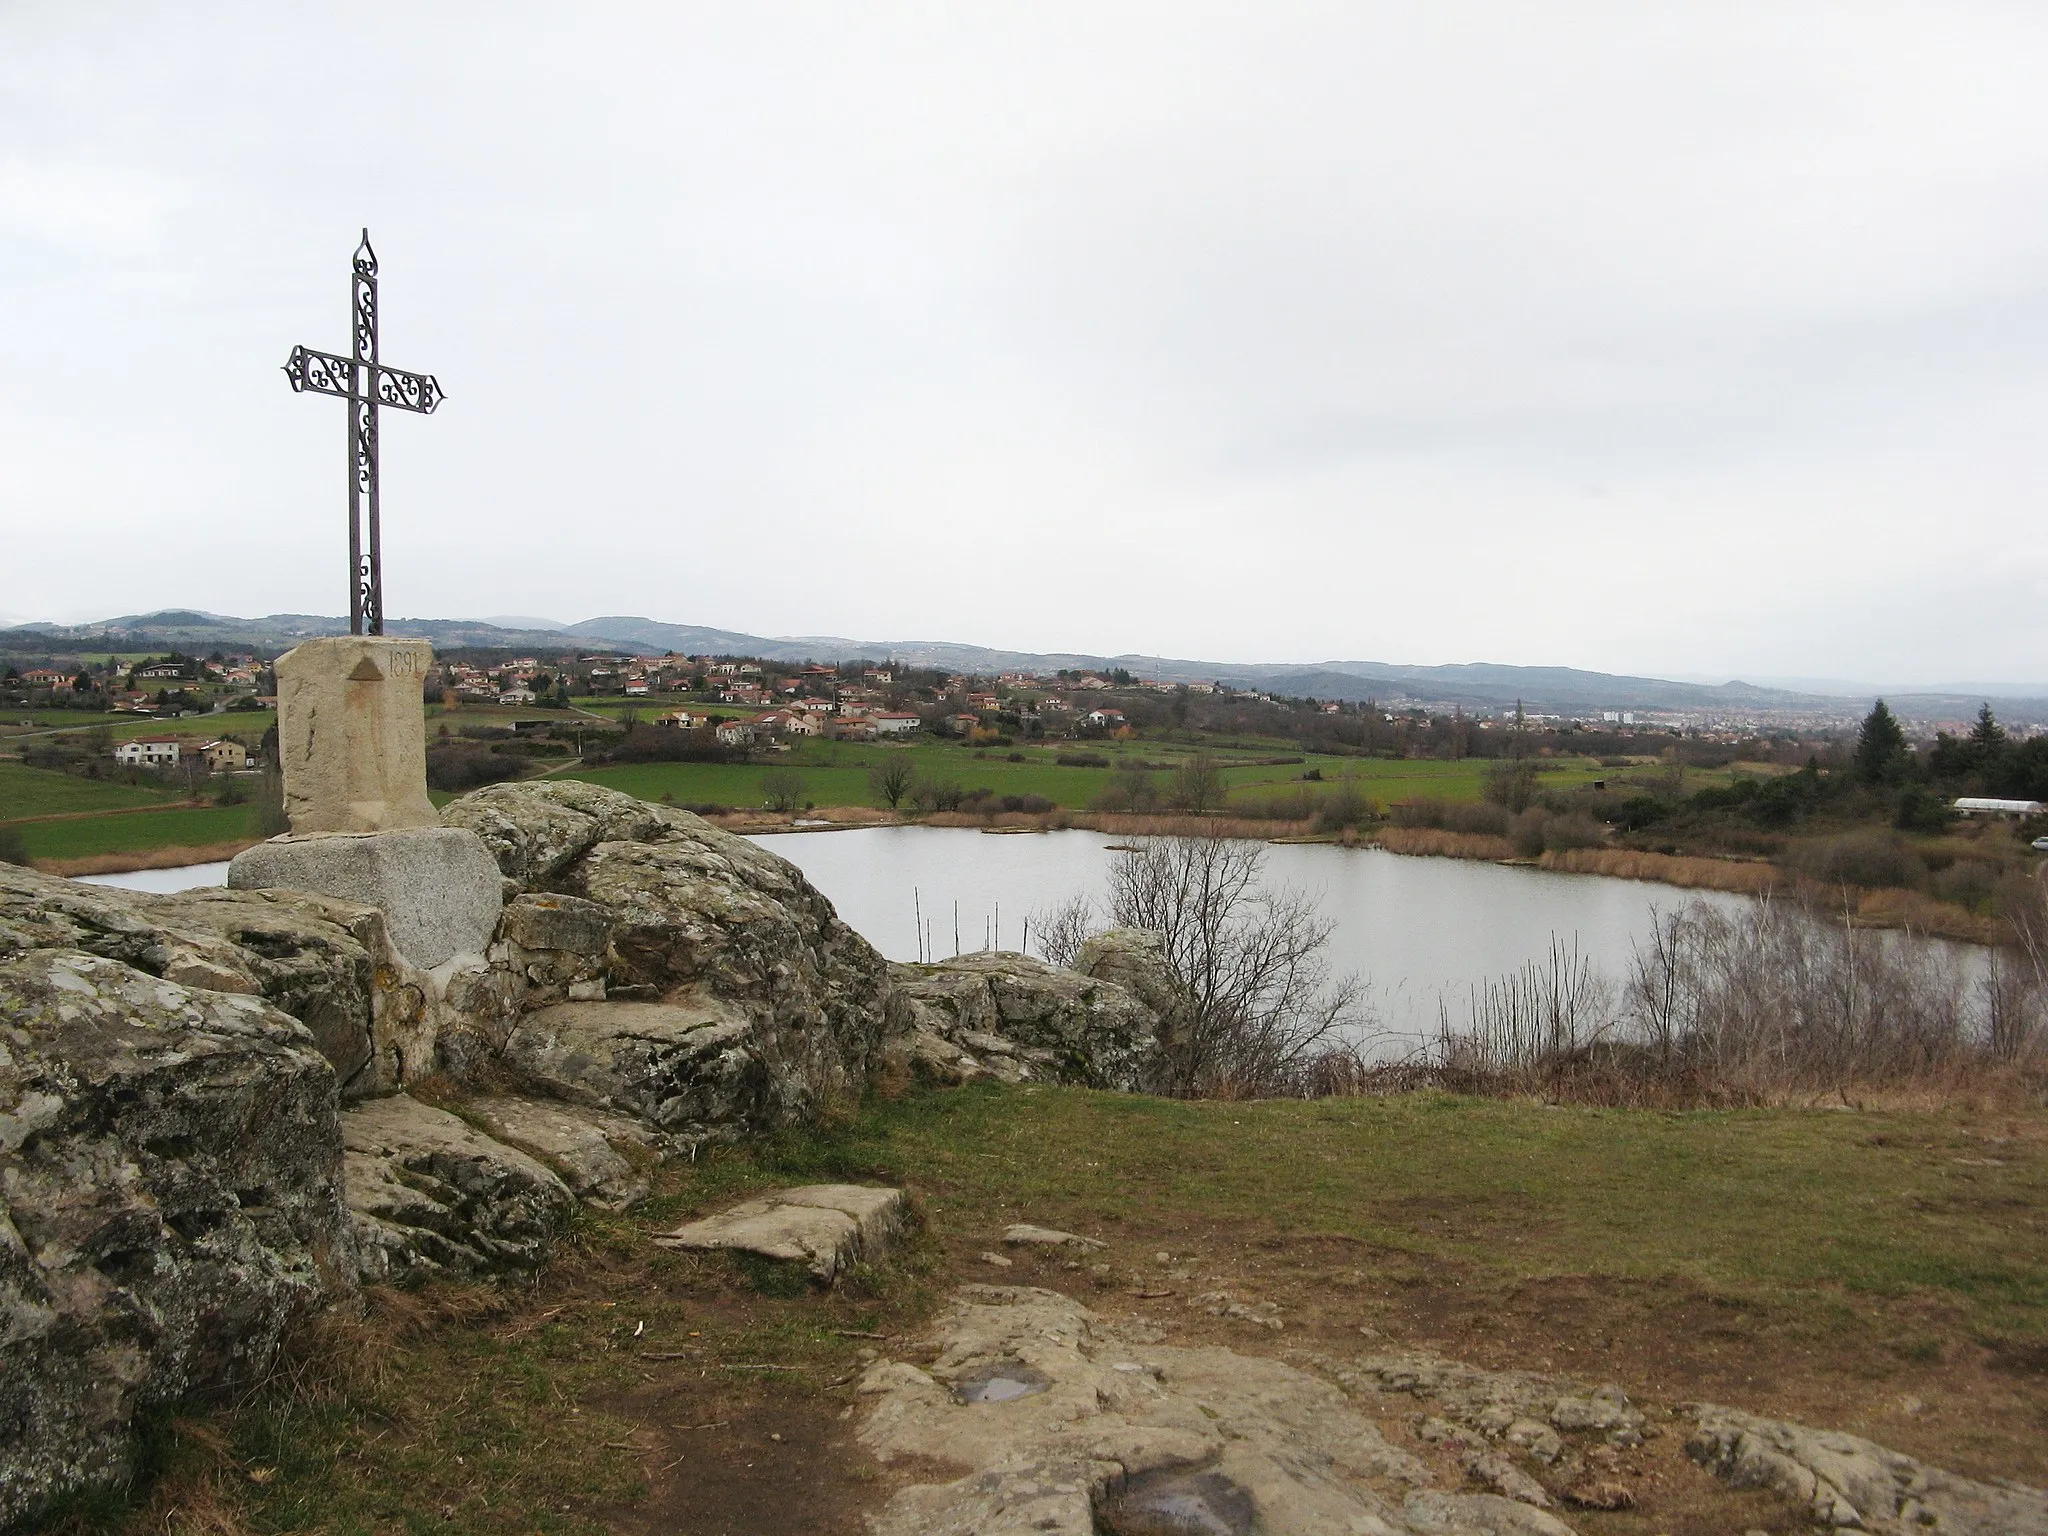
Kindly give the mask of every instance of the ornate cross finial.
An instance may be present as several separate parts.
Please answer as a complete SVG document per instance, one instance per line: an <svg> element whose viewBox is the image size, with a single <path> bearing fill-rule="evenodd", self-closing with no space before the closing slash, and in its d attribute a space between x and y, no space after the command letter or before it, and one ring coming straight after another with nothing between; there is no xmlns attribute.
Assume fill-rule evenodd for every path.
<svg viewBox="0 0 2048 1536"><path fill-rule="evenodd" d="M380 405L430 415L445 396L436 378L383 366L378 360L377 259L365 227L352 261L351 317L352 356L344 357L295 346L283 368L294 391L324 393L348 400L349 528L352 633L383 634L384 616L381 562L381 513L378 468L378 412ZM367 553L365 549L363 508L367 500Z"/></svg>

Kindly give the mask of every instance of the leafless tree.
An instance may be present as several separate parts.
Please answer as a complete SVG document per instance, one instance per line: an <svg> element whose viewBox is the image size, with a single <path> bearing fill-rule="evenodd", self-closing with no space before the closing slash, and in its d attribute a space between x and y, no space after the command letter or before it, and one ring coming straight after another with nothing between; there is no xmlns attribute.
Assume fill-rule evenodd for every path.
<svg viewBox="0 0 2048 1536"><path fill-rule="evenodd" d="M1108 914L1117 925L1150 929L1163 935L1167 962L1188 993L1188 1007L1166 1043L1170 1091L1185 1095L1251 1096L1299 1091L1320 1053L1341 1046L1347 1030L1363 1023L1363 989L1355 976L1333 977L1324 952L1335 924L1321 915L1315 897L1295 889L1271 889L1260 880L1265 850L1255 842L1210 838L1157 839L1120 858L1109 881Z"/></svg>
<svg viewBox="0 0 2048 1536"><path fill-rule="evenodd" d="M870 790L892 810L899 808L909 791L916 775L913 761L906 756L886 760L869 772Z"/></svg>
<svg viewBox="0 0 2048 1536"><path fill-rule="evenodd" d="M1169 804L1196 814L1203 814L1221 805L1225 797L1226 787L1220 768L1212 755L1205 751L1199 751L1174 770L1168 792Z"/></svg>

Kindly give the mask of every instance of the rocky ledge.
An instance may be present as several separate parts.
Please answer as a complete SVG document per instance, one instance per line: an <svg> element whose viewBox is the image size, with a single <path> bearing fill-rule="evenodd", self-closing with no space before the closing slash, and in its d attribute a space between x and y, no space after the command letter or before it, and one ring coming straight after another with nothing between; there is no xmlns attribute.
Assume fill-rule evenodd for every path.
<svg viewBox="0 0 2048 1536"><path fill-rule="evenodd" d="M1215 1347L1170 1347L1153 1324L1114 1324L1050 1289L971 1285L956 1292L923 1347L927 1363L877 1361L858 1384L866 1403L858 1437L881 1461L915 1468L925 1480L899 1490L872 1524L879 1536L961 1536L1000 1529L1086 1536L1197 1532L1226 1536L1278 1531L1313 1536L1575 1536L1561 1508L1614 1512L1634 1505L1629 1455L1660 1431L1620 1388L1531 1373L1495 1372L1418 1351L1341 1357L1295 1351L1282 1361ZM1706 1405L1687 1405L1689 1456L1736 1487L1769 1489L1788 1500L1794 1521L1878 1536L2048 1536L2048 1493L2013 1483L1984 1483L1947 1473L1857 1437ZM1386 1431L1405 1422L1415 1449L1391 1442Z"/></svg>

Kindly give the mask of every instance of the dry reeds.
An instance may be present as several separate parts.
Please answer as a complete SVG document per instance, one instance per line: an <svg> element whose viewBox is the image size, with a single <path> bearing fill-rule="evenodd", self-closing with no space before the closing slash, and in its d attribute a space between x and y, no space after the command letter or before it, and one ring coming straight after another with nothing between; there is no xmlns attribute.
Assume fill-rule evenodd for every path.
<svg viewBox="0 0 2048 1536"><path fill-rule="evenodd" d="M1709 857L1685 856L1619 848L1583 847L1545 852L1538 861L1541 867L1562 872L1654 881L1688 889L1709 889L1749 895L1768 893L1782 883L1782 877L1773 866L1760 862Z"/></svg>
<svg viewBox="0 0 2048 1536"><path fill-rule="evenodd" d="M1448 857L1472 860L1499 861L1515 858L1515 849L1507 838L1483 833L1462 832L1433 827L1391 825L1380 830L1379 845L1390 852L1407 855Z"/></svg>

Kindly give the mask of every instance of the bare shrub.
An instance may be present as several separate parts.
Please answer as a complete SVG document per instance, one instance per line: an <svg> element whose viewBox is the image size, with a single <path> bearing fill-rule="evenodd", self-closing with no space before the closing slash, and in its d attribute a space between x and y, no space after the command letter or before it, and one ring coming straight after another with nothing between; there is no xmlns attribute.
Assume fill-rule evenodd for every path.
<svg viewBox="0 0 2048 1536"><path fill-rule="evenodd" d="M1199 751L1173 771L1166 797L1168 805L1197 814L1203 814L1218 807L1223 801L1226 788L1220 768L1212 755L1205 751Z"/></svg>
<svg viewBox="0 0 2048 1536"><path fill-rule="evenodd" d="M1527 858L1541 856L1545 846L1544 831L1548 819L1546 811L1532 805L1513 816L1508 835L1518 855Z"/></svg>
<svg viewBox="0 0 2048 1536"><path fill-rule="evenodd" d="M1154 840L1118 860L1110 879L1108 914L1120 926L1147 928L1162 934L1168 963L1189 994L1189 1009L1165 1047L1171 1091L1184 1096L1251 1096L1302 1091L1313 1063L1363 1018L1362 989L1355 977L1333 978L1323 953L1335 925L1320 915L1315 896L1289 888L1269 888L1260 881L1265 849L1257 843L1209 837L1176 837Z"/></svg>
<svg viewBox="0 0 2048 1536"><path fill-rule="evenodd" d="M1438 1069L1447 1083L1468 1087L1483 1084L1529 1088L1550 1079L1616 1028L1613 990L1574 944L1567 950L1554 937L1546 959L1527 962L1517 973L1473 988L1466 1025L1457 1031L1441 1020L1437 1047Z"/></svg>
<svg viewBox="0 0 2048 1536"><path fill-rule="evenodd" d="M907 799L921 813L958 811L967 797L967 791L956 781L933 776L917 775L908 786Z"/></svg>
<svg viewBox="0 0 2048 1536"><path fill-rule="evenodd" d="M1903 935L1874 932L1813 905L1760 896L1732 910L1699 902L1655 914L1647 940L1637 945L1619 997L1577 954L1554 943L1548 960L1475 990L1462 1025L1444 1021L1425 1064L1429 1080L1461 1091L1523 1092L1637 1103L1766 1103L1920 1085L1946 1092L2017 1063L2039 1068L2048 1030L2048 926L2033 914L2014 921L2014 943L1993 952L1985 974L1968 984L1954 953Z"/></svg>
<svg viewBox="0 0 2048 1536"><path fill-rule="evenodd" d="M1528 808L1535 795L1537 786L1537 765L1525 758L1495 762L1484 771L1483 798L1513 814L1520 814Z"/></svg>
<svg viewBox="0 0 2048 1536"><path fill-rule="evenodd" d="M1051 965L1070 968L1075 962L1085 941L1096 929L1096 913L1093 902L1084 894L1080 894L1057 906L1032 911L1026 923L1039 955Z"/></svg>
<svg viewBox="0 0 2048 1536"><path fill-rule="evenodd" d="M1603 846L1606 840L1603 829L1593 818L1580 812L1575 811L1551 816L1544 827L1544 850L1548 852L1561 852Z"/></svg>
<svg viewBox="0 0 2048 1536"><path fill-rule="evenodd" d="M760 784L766 807L777 813L790 813L803 803L805 782L802 774L794 769L782 768L770 771L762 776Z"/></svg>

